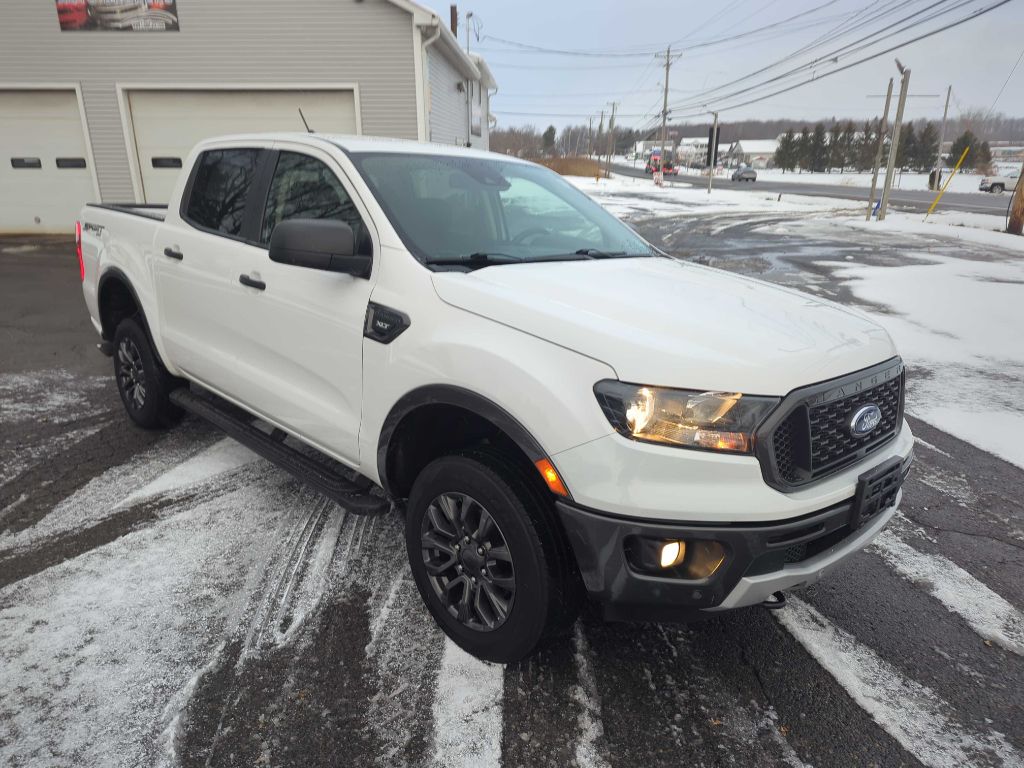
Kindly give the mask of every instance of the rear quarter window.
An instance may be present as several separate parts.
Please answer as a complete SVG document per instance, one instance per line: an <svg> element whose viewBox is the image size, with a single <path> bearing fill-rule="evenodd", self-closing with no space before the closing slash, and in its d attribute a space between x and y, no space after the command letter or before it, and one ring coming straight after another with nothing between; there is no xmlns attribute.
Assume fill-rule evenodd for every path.
<svg viewBox="0 0 1024 768"><path fill-rule="evenodd" d="M240 237L249 193L256 175L260 153L260 149L223 149L204 152L198 160L185 214L186 219L199 227L234 237Z"/></svg>

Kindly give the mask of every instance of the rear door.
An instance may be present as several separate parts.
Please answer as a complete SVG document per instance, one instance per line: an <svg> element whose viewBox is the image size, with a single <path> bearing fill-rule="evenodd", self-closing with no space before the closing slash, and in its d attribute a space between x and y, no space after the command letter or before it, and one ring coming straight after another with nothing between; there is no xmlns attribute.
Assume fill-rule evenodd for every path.
<svg viewBox="0 0 1024 768"><path fill-rule="evenodd" d="M237 383L252 363L240 358L238 347L243 299L237 277L247 267L251 247L246 241L255 241L258 224L252 194L268 154L261 148L239 146L209 150L198 156L184 191L180 211L171 213L155 235L153 259L162 337L170 360L180 369L205 384L229 395L237 391Z"/></svg>
<svg viewBox="0 0 1024 768"><path fill-rule="evenodd" d="M280 144L268 157L268 177L257 243L244 246L246 268L234 276L238 296L236 343L232 351L246 363L246 378L236 384L246 403L323 450L355 465L358 459L358 434L361 415L363 330L368 301L379 270L375 263L370 279L272 262L269 257L269 243L275 226L282 221L295 218L343 220L353 228L359 251L369 254L379 253L378 240L362 203L355 194L343 170L329 154L303 145ZM239 285L241 276L264 287Z"/></svg>

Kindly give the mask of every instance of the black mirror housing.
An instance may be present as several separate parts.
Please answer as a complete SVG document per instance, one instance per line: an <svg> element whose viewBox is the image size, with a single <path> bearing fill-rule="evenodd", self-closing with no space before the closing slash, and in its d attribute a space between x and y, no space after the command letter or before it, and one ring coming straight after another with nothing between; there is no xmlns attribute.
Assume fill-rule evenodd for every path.
<svg viewBox="0 0 1024 768"><path fill-rule="evenodd" d="M277 223L270 239L269 254L271 261L308 268L349 274L355 277L368 278L371 271L372 255L355 253L355 238L352 228L343 221L324 219L290 219Z"/></svg>

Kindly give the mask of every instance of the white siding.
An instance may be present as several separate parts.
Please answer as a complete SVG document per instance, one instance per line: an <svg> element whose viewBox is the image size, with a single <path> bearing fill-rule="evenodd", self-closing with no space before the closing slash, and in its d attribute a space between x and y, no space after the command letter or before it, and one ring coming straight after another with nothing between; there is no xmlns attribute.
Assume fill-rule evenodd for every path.
<svg viewBox="0 0 1024 768"><path fill-rule="evenodd" d="M437 143L466 145L469 135L467 92L457 90L457 83L465 84L465 80L437 47L433 45L428 51L428 73L430 92L429 140Z"/></svg>
<svg viewBox="0 0 1024 768"><path fill-rule="evenodd" d="M3 23L0 27L0 83L81 82L86 113L102 198L107 201L133 199L128 155L114 83L200 85L204 84L343 83L358 84L363 133L417 139L417 116L413 54L413 23L411 14L384 0L248 0L244 3L221 0L193 0L178 3L181 32L61 32L53 0L4 0Z"/></svg>

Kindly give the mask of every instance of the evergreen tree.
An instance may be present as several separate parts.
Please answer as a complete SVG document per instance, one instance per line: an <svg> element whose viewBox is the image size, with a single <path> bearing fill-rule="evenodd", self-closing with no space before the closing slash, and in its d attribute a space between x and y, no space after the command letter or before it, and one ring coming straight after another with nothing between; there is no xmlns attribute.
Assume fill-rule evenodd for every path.
<svg viewBox="0 0 1024 768"><path fill-rule="evenodd" d="M874 159L878 133L878 122L876 118L874 124L869 120L865 121L861 134L858 138L856 148L856 165L859 171L866 171L871 169Z"/></svg>
<svg viewBox="0 0 1024 768"><path fill-rule="evenodd" d="M545 152L550 152L555 148L556 128L552 125L550 125L544 132L542 136L543 146Z"/></svg>
<svg viewBox="0 0 1024 768"><path fill-rule="evenodd" d="M845 125L843 133L844 139L842 146L842 150L841 173L847 167L854 167L856 164L856 153L857 143L856 128L852 120L848 120Z"/></svg>
<svg viewBox="0 0 1024 768"><path fill-rule="evenodd" d="M802 172L810 168L810 151L811 141L808 129L805 125L802 129L800 137L797 141L796 154L796 160Z"/></svg>
<svg viewBox="0 0 1024 768"><path fill-rule="evenodd" d="M969 129L965 131L953 141L950 154L947 159L947 165L953 168L966 148L970 150L964 162L967 168L975 168L974 163L977 157L978 151L980 144L978 137Z"/></svg>
<svg viewBox="0 0 1024 768"><path fill-rule="evenodd" d="M992 165L992 155L989 143L985 141L980 144L974 167L978 171L985 173L990 173Z"/></svg>
<svg viewBox="0 0 1024 768"><path fill-rule="evenodd" d="M896 169L901 169L912 165L912 160L916 157L917 149L917 138L913 123L908 123L903 126L900 134L899 143L896 156Z"/></svg>
<svg viewBox="0 0 1024 768"><path fill-rule="evenodd" d="M934 166L935 159L939 149L938 132L933 122L927 121L917 138L917 150L912 165L919 170L931 170Z"/></svg>
<svg viewBox="0 0 1024 768"><path fill-rule="evenodd" d="M780 140L774 156L774 163L776 167L780 168L785 172L786 170L793 171L798 162L798 141L790 127Z"/></svg>
<svg viewBox="0 0 1024 768"><path fill-rule="evenodd" d="M829 169L844 166L843 149L845 141L844 129L838 122L834 122L830 134L828 144L828 159L827 164Z"/></svg>
<svg viewBox="0 0 1024 768"><path fill-rule="evenodd" d="M828 146L825 128L823 124L819 122L815 125L814 130L809 142L808 157L808 163L810 170L817 172L824 171L828 163Z"/></svg>

